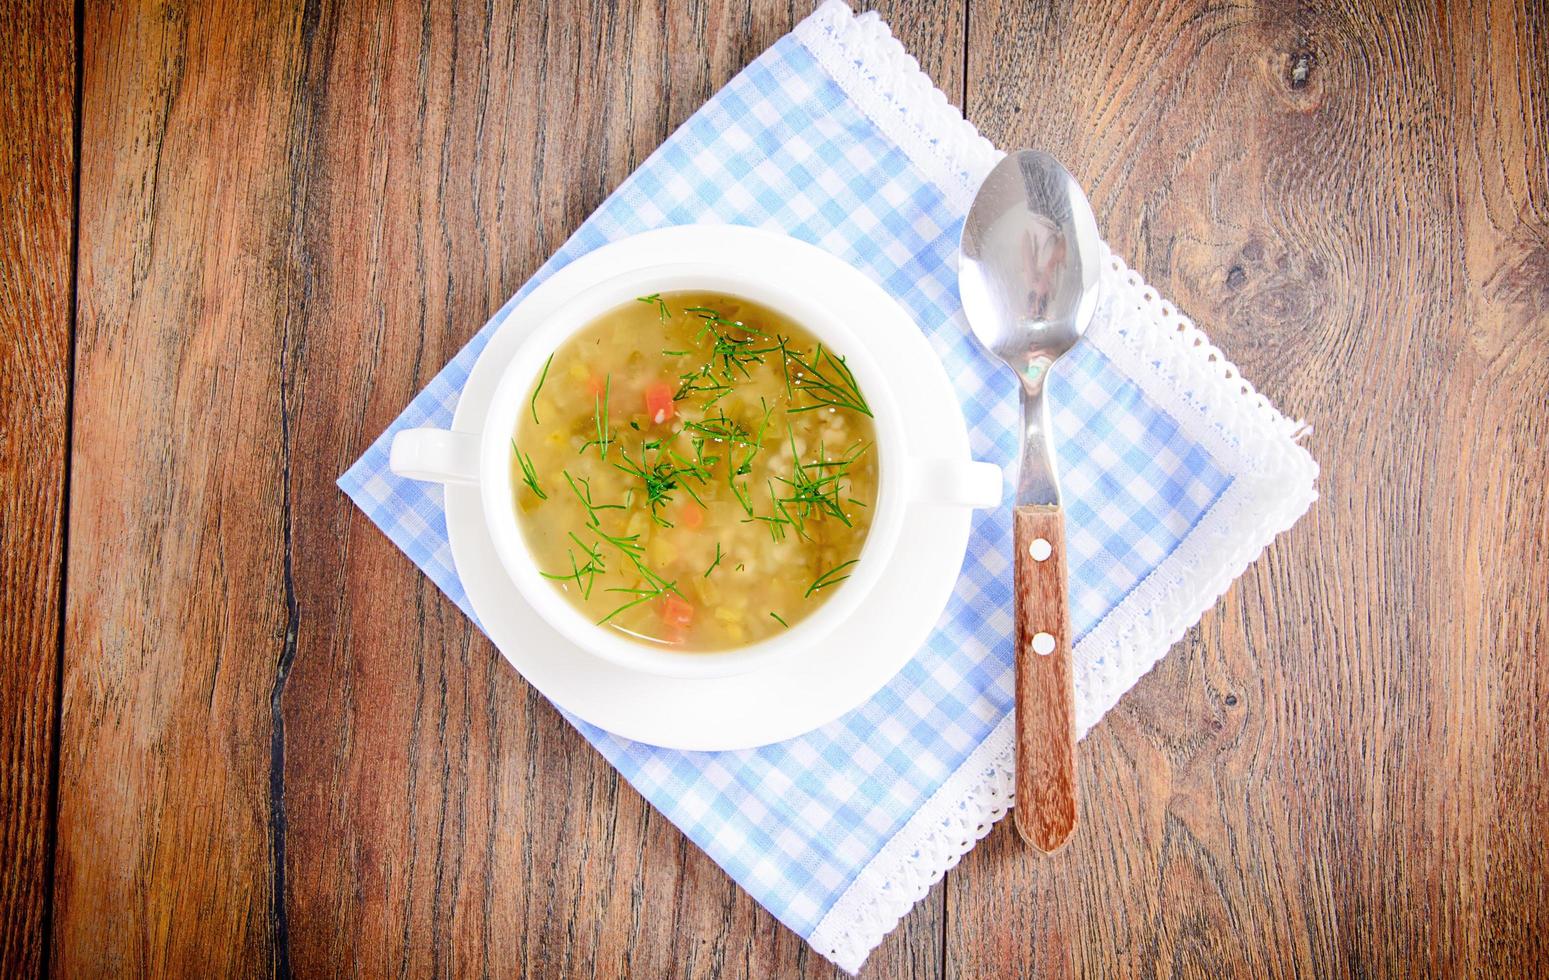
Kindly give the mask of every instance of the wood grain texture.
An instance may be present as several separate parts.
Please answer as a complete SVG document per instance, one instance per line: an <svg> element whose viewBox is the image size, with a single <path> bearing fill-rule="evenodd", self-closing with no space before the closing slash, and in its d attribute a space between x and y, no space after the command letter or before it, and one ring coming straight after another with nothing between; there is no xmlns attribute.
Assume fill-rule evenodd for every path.
<svg viewBox="0 0 1549 980"><path fill-rule="evenodd" d="M78 322L52 963L59 975L261 976L277 971L270 852L270 693L296 624L287 601L290 557L282 381L293 305L307 285L283 238L293 208L292 95L298 17L265 4L138 7L89 4L84 27Z"/></svg>
<svg viewBox="0 0 1549 980"><path fill-rule="evenodd" d="M999 145L1036 144L1063 158L1089 190L1108 241L1185 310L1281 406L1316 423L1311 449L1322 465L1321 500L1082 744L1081 830L1058 862L1030 864L1001 827L949 876L947 973L964 976L1542 976L1546 968L1546 677L1549 438L1549 157L1549 13L1541 3L1281 5L1100 5L982 2L970 11L969 113Z"/></svg>
<svg viewBox="0 0 1549 980"><path fill-rule="evenodd" d="M61 704L52 701L67 359L69 118L56 6L0 42L13 57L0 174L32 191L0 220L0 315L5 322L1 653L8 804L1 835L5 973L36 970L51 915L50 963L60 975L835 976L630 788L338 492L333 480L503 301L679 122L809 9L772 0L490 5L227 3L86 6L82 51L80 217ZM1084 181L1109 241L1201 323L1272 399L1316 423L1322 499L1082 744L1080 833L1049 862L997 827L868 960L867 976L1537 976L1549 969L1549 673L1540 661L1549 629L1549 14L1542 3L1114 4L885 2L880 10L946 92L997 142L1049 148ZM57 846L51 910L41 866L50 711L59 711Z"/></svg>
<svg viewBox="0 0 1549 980"><path fill-rule="evenodd" d="M1073 675L1064 518L1059 506L1023 505L1013 509L1014 582L1016 635L1015 668L1016 795L1013 819L1023 841L1048 855L1066 846L1077 824L1078 794ZM1034 650L1034 640L1045 633L1052 642L1050 651ZM1035 551L1035 543L1042 543L1047 550Z"/></svg>
<svg viewBox="0 0 1549 980"><path fill-rule="evenodd" d="M361 974L583 976L834 976L836 971L772 918L639 797L423 576L335 489L334 479L526 278L677 125L806 12L786 4L729 2L651 5L518 5L513 8L330 7L304 31L299 56L304 66L294 261L313 273L290 339L285 401L292 424L297 653L283 692L286 917L291 966L300 974L328 973L345 963ZM894 934L868 967L877 976L933 975L942 960L939 889ZM963 9L946 4L912 19L909 30L928 66L951 86L961 77Z"/></svg>
<svg viewBox="0 0 1549 980"><path fill-rule="evenodd" d="M75 27L72 10L59 4L26 2L8 9L6 29L0 33L0 60L12 78L0 90L0 264L0 769L6 776L0 783L0 976L33 975L43 967L48 895L51 766L54 755L68 429L72 280L71 253L74 215Z"/></svg>

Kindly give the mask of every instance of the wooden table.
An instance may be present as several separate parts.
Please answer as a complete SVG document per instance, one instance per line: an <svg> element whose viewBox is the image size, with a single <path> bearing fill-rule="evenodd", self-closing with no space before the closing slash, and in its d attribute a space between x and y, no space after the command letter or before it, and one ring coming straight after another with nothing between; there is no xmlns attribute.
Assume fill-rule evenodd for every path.
<svg viewBox="0 0 1549 980"><path fill-rule="evenodd" d="M0 357L1 750L0 953L5 975L230 975L829 976L835 974L639 798L334 487L335 479L429 378L674 126L807 11L807 3L475 4L66 4L19 0L0 38L8 69L0 109ZM1540 0L1409 4L1115 4L954 0L880 5L923 66L997 144L1049 147L1084 180L1110 243L1178 301L1282 408L1314 422L1322 499L1084 742L1080 836L1059 860L1038 860L1002 824L918 906L869 961L866 976L1542 976L1549 967L1549 496L1549 7Z"/></svg>

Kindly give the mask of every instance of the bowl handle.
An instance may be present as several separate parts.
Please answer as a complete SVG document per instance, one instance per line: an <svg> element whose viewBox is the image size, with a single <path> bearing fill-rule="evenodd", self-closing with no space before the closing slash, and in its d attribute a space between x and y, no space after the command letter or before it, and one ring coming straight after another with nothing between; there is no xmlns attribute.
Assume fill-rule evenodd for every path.
<svg viewBox="0 0 1549 980"><path fill-rule="evenodd" d="M994 464L971 460L949 459L914 459L912 463L910 500L914 502L965 506L973 508L986 508L998 506L1003 498L1003 476L1001 468Z"/></svg>
<svg viewBox="0 0 1549 980"><path fill-rule="evenodd" d="M415 428L397 432L391 443L389 466L393 473L410 479L447 484L474 484L478 483L480 439L479 435L432 428Z"/></svg>

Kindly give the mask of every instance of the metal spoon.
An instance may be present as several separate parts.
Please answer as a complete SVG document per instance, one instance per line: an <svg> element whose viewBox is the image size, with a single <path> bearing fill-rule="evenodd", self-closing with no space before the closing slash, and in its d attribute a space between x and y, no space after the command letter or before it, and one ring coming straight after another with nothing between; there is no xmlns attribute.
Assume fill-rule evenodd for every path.
<svg viewBox="0 0 1549 980"><path fill-rule="evenodd" d="M1075 732L1064 528L1053 440L1044 390L1047 374L1057 359L1074 345L1091 321L1098 297L1100 239L1090 205L1076 181L1051 155L1024 149L1008 156L989 173L974 199L961 233L959 283L963 307L978 340L1012 369L1020 381L1023 429L1020 475L1014 513L1016 624L1016 793L1014 820L1021 836L1046 853L1060 849L1068 840L1076 823Z"/></svg>

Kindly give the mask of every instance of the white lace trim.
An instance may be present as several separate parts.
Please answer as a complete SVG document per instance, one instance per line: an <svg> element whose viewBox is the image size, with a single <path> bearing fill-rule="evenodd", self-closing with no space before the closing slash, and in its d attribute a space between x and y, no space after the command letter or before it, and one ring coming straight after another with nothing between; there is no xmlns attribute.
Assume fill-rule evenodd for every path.
<svg viewBox="0 0 1549 980"><path fill-rule="evenodd" d="M909 910L1007 813L1013 802L1011 719L1007 716L861 872L825 915L808 940L821 954L852 975L859 970L866 957Z"/></svg>
<svg viewBox="0 0 1549 980"><path fill-rule="evenodd" d="M1119 259L1109 254L1103 272L1104 297L1087 339L1215 458L1233 481L1175 551L1075 646L1078 730L1082 736L1186 633L1281 530L1287 530L1315 500L1316 462L1294 441L1310 429L1281 415L1197 328ZM820 953L851 974L922 896L1006 813L1013 801L1012 721L1005 719L862 870L808 937ZM797 27L796 36L856 104L942 189L952 207L964 212L982 177L1002 155L949 103L875 13L855 17L841 0L829 0Z"/></svg>
<svg viewBox="0 0 1549 980"><path fill-rule="evenodd" d="M1004 154L979 133L952 104L896 38L877 13L869 12L856 16L842 0L826 0L792 32L847 95L945 194L951 208L964 212L983 177Z"/></svg>

